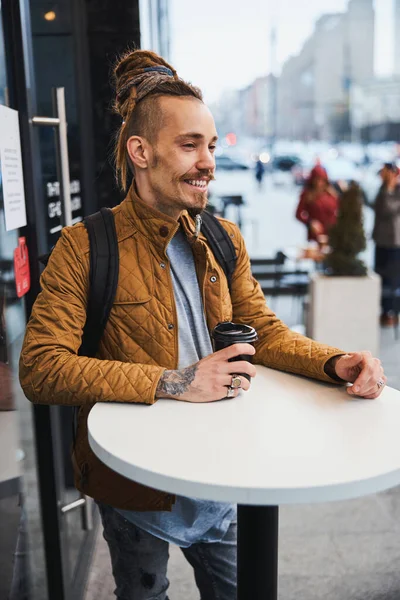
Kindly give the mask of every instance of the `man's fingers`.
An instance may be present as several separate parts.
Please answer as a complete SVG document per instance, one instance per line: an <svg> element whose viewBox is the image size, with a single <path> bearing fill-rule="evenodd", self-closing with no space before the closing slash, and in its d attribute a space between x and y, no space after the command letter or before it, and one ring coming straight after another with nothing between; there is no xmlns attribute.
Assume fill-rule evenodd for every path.
<svg viewBox="0 0 400 600"><path fill-rule="evenodd" d="M231 388L223 386L221 394L221 399L225 399L229 398L230 399L234 398L238 396L240 391L240 388L236 388L231 390L229 389Z"/></svg>
<svg viewBox="0 0 400 600"><path fill-rule="evenodd" d="M363 387L365 388L360 388L358 392L356 392L354 388L356 386L349 386L348 388L348 392L350 395L362 397L364 398L376 393L378 391L378 387L376 383L374 383L374 384Z"/></svg>
<svg viewBox="0 0 400 600"><path fill-rule="evenodd" d="M382 368L380 373L377 375L375 372L366 385L362 387L357 386L358 390L355 389L356 383L346 389L348 393L353 396L357 396L365 398L375 398L379 396L383 388L387 384L387 379L384 373ZM383 385L378 385L379 380L383 382Z"/></svg>
<svg viewBox="0 0 400 600"><path fill-rule="evenodd" d="M353 367L357 365L362 361L364 357L363 356L360 352L356 352L344 356L343 358L345 359L346 363L346 367Z"/></svg>
<svg viewBox="0 0 400 600"><path fill-rule="evenodd" d="M370 394L361 394L363 395L353 393L351 390L352 390L352 386L349 386L347 389L348 394L355 397L360 397L364 399L375 399L379 397L382 391L382 389L380 389L380 390Z"/></svg>
<svg viewBox="0 0 400 600"><path fill-rule="evenodd" d="M379 378L380 377L376 375L374 366L371 364L365 365L357 378L354 382L353 386L354 392L358 393L364 391L362 390L368 389L370 383L372 384L376 383Z"/></svg>
<svg viewBox="0 0 400 600"><path fill-rule="evenodd" d="M353 389L355 393L361 394L378 384L376 383L381 379L385 381L386 380L383 369L381 363L379 359L370 359L364 366L356 380L355 380L353 385Z"/></svg>
<svg viewBox="0 0 400 600"><path fill-rule="evenodd" d="M363 387L359 386L356 387L355 385L351 386L351 390L351 394L356 396L363 397L372 393L373 393L378 390L378 387L376 382L371 381L364 385Z"/></svg>
<svg viewBox="0 0 400 600"><path fill-rule="evenodd" d="M251 344L245 343L232 344L232 345L217 352L221 356L225 359L228 360L237 356L242 355L254 355L256 351L254 347Z"/></svg>
<svg viewBox="0 0 400 600"><path fill-rule="evenodd" d="M238 373L245 373L251 377L255 377L257 372L254 365L247 361L233 361L235 362L226 363L223 367L223 371L231 375Z"/></svg>
<svg viewBox="0 0 400 600"><path fill-rule="evenodd" d="M241 384L240 388L241 388L246 391L250 388L250 383L249 381L246 377L238 375L241 379ZM221 382L222 385L226 386L230 386L232 381L232 375L228 374L223 377L223 378Z"/></svg>

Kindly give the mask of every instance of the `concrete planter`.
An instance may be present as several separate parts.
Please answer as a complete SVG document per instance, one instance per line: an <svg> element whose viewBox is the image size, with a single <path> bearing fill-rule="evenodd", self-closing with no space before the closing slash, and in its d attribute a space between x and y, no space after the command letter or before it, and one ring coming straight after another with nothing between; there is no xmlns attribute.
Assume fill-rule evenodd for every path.
<svg viewBox="0 0 400 600"><path fill-rule="evenodd" d="M378 275L372 272L364 277L330 277L315 273L310 280L310 301L307 328L307 335L315 340L349 351L369 350L373 355L377 356L379 351L379 326L381 281Z"/></svg>

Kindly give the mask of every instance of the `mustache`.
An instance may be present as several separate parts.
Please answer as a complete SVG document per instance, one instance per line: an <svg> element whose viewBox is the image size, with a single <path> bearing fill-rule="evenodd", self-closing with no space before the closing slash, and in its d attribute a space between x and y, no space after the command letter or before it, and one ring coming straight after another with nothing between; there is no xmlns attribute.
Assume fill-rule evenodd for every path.
<svg viewBox="0 0 400 600"><path fill-rule="evenodd" d="M213 171L207 170L203 170L205 171L199 171L196 173L188 173L184 175L181 179L181 180L194 179L198 178L207 177L208 180L211 181L215 180L215 177Z"/></svg>

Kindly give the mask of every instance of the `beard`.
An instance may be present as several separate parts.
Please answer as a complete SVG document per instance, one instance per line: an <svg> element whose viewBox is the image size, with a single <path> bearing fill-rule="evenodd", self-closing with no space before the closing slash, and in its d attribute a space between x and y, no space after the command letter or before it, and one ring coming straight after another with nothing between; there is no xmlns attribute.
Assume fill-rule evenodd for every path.
<svg viewBox="0 0 400 600"><path fill-rule="evenodd" d="M157 193L157 200L155 207L161 212L168 214L177 210L184 211L186 210L190 214L195 216L202 213L205 209L208 203L208 195L206 192L194 194L191 200L189 200L184 196L178 194L167 194L165 188L153 186Z"/></svg>
<svg viewBox="0 0 400 600"><path fill-rule="evenodd" d="M176 209L182 211L186 210L191 215L195 216L202 213L205 209L208 203L208 192L196 192L192 194L190 200L185 194L179 193L178 188L175 193L168 190L162 185L152 185L157 194L157 199L156 208L162 212L169 214L171 210L176 211ZM177 179L170 183L182 186L186 185L181 179Z"/></svg>
<svg viewBox="0 0 400 600"><path fill-rule="evenodd" d="M206 209L208 204L208 197L206 197L205 201L202 206L200 202L195 206L191 206L191 207L187 209L188 214L194 219L197 215L201 215Z"/></svg>

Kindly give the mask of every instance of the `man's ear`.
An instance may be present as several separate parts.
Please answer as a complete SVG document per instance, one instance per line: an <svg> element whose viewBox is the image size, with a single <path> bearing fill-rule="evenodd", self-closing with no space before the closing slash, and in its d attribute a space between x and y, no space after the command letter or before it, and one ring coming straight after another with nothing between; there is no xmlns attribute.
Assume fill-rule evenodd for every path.
<svg viewBox="0 0 400 600"><path fill-rule="evenodd" d="M141 169L146 169L148 166L149 156L149 152L147 143L145 139L141 137L137 136L131 136L127 142L127 150L131 161L134 167Z"/></svg>

